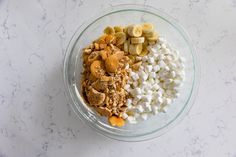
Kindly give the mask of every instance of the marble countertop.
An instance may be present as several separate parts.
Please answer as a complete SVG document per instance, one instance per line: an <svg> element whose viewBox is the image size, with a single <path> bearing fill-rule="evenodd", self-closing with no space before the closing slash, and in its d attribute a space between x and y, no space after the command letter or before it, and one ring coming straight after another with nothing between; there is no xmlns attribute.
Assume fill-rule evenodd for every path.
<svg viewBox="0 0 236 157"><path fill-rule="evenodd" d="M131 156L190 157L236 157L236 54L234 49L236 44L236 0L217 1L213 0L134 0L129 1L121 0L104 0L98 1L88 0L0 0L0 157L62 157L66 156L75 157L91 157L95 156L112 157L118 156L127 157ZM177 126L161 137L144 142L132 143L115 141L104 137L96 133L76 117L67 103L64 93L62 74L62 63L65 49L76 28L95 13L107 7L125 3L133 3L150 5L160 9L176 18L186 29L192 38L197 50L201 66L201 82L198 96L194 105L187 117Z"/></svg>

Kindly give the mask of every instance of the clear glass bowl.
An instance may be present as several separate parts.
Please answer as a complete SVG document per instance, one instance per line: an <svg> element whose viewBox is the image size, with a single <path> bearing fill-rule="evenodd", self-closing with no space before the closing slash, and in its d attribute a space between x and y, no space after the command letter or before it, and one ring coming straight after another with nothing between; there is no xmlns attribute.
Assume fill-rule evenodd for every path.
<svg viewBox="0 0 236 157"><path fill-rule="evenodd" d="M137 5L118 5L120 6L115 6L103 11L83 24L83 25L78 28L71 40L66 51L64 66L64 79L69 102L77 115L87 124L98 132L114 139L125 141L139 141L153 138L161 135L174 126L185 116L190 109L193 103L196 94L199 77L199 67L197 64L197 60L194 48L188 35L178 23L172 18L166 14L156 9L149 6ZM186 57L186 69L185 67L186 78L184 83L180 90L180 97L175 100L166 113L162 113L138 124L132 125L129 124L124 127L120 128L113 127L108 124L106 118L100 116L86 105L81 95L80 87L80 83L82 68L81 50L89 44L95 39L100 36L106 26L125 25L142 23L145 22L149 22L153 23L158 32L162 36L177 49L179 50L181 56Z"/></svg>

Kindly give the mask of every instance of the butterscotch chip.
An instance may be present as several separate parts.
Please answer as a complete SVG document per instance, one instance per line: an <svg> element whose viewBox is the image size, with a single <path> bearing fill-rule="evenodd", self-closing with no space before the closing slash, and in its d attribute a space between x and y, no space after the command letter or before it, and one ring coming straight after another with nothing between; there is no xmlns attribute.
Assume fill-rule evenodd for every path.
<svg viewBox="0 0 236 157"><path fill-rule="evenodd" d="M97 60L93 61L93 62L90 67L91 74L97 78L101 78L101 75L102 77L105 73L104 66L102 62L98 60Z"/></svg>
<svg viewBox="0 0 236 157"><path fill-rule="evenodd" d="M120 127L124 126L125 122L124 119L120 118L122 117L111 116L110 118L109 116L109 121L112 126L116 126Z"/></svg>
<svg viewBox="0 0 236 157"><path fill-rule="evenodd" d="M86 94L87 98L89 102L92 106L98 106L102 104L104 102L105 98L105 94L97 91L98 90L96 90L92 88L90 88L88 92Z"/></svg>

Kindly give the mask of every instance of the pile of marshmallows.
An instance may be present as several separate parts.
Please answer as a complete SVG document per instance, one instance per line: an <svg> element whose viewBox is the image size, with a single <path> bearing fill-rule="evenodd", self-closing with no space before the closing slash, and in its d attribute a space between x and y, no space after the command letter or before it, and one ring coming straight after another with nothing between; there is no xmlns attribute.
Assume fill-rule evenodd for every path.
<svg viewBox="0 0 236 157"><path fill-rule="evenodd" d="M179 56L179 52L173 49L170 44L167 43L167 41L160 37L160 41L156 44L148 47L149 52L147 56L141 57L137 57L136 60L142 60L142 64L140 67L138 72L134 72L130 69L130 73L131 79L125 87L125 90L129 92L133 97L127 100L127 105L128 107L127 112L122 115L122 118L126 119L129 123L134 124L138 122L143 120L147 120L150 116L155 115L161 112L166 112L168 107L173 101L173 100L179 96L178 88L184 80L185 76L184 67L184 63L185 59Z"/></svg>

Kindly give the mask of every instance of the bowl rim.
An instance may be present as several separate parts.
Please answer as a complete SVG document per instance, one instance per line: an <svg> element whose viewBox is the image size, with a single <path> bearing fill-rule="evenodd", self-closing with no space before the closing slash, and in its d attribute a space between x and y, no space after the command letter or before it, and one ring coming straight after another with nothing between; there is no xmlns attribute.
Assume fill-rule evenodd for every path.
<svg viewBox="0 0 236 157"><path fill-rule="evenodd" d="M184 118L190 110L196 98L197 93L199 85L200 77L200 70L199 61L196 52L196 50L188 33L184 29L174 18L167 14L151 6L146 5L128 4L122 4L120 5L112 6L98 13L97 15L90 18L77 28L68 45L65 52L63 72L64 83L66 91L66 96L70 106L79 118L85 123L85 119L88 125L99 133L107 137L118 140L125 141L140 141L147 140L153 138L158 137L165 133L184 119ZM80 37L83 33L83 31L93 23L103 17L116 12L127 11L125 10L132 11L140 11L155 15L161 18L166 21L179 31L182 36L187 44L189 45L194 62L194 79L192 87L191 93L186 103L179 113L171 120L166 124L160 128L154 130L145 134L133 136L125 136L114 134L110 131L106 130L100 126L95 126L89 122L86 115L77 108L79 107L75 105L76 103L73 97L69 82L68 67L71 54L75 44ZM90 118L93 118L92 114Z"/></svg>

